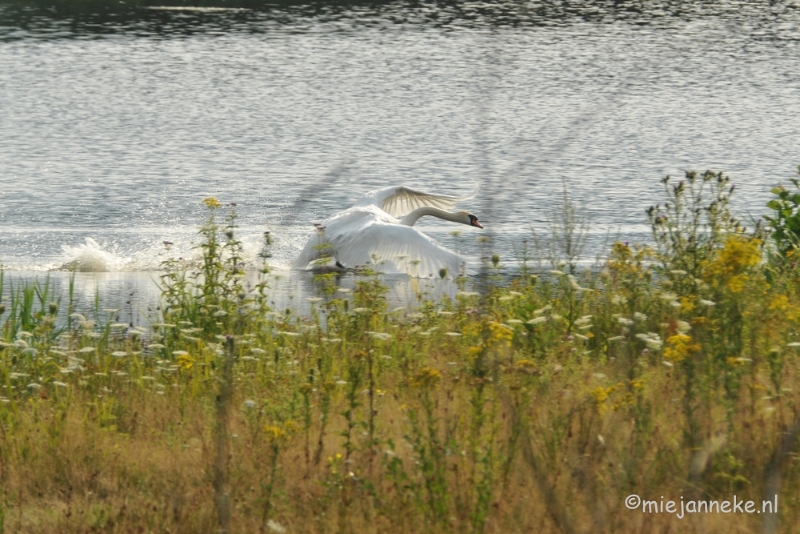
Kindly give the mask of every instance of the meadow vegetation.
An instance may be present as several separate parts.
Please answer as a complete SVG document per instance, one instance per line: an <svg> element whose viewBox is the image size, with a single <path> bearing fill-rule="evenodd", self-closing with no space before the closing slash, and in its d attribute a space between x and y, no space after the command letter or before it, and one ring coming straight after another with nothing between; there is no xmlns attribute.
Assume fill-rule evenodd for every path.
<svg viewBox="0 0 800 534"><path fill-rule="evenodd" d="M708 172L663 181L665 200L647 211L654 235L650 246L614 242L600 268L584 270L556 262L553 269L522 268L512 281L496 276L503 258L488 259L480 293L462 277L458 294L434 302L421 297L415 308L390 309L377 273L347 274L357 279L354 291L339 287L339 274L320 275L309 315L269 308L267 276L269 236L265 235L265 267L257 284L244 277L233 208L206 198L209 218L201 229L202 265L192 270L167 261L161 279L162 307L150 325L115 323L114 311L96 310L90 318L73 312L71 295L55 295L48 283L2 284L0 299L0 532L594 532L792 532L800 521L800 466L796 462L800 399L800 300L797 262L800 189L774 188L765 224L747 229L730 211L731 184L723 174ZM652 500L754 500L758 506L778 494L778 514L669 514L628 510L624 501L631 493Z"/></svg>

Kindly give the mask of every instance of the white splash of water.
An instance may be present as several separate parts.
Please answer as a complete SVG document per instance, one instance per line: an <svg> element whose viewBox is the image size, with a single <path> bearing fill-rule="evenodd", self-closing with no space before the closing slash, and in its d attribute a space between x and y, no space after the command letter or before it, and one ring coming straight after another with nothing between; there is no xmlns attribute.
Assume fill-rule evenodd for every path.
<svg viewBox="0 0 800 534"><path fill-rule="evenodd" d="M132 258L120 256L117 251L109 251L104 248L92 238L86 236L84 244L74 246L62 245L62 249L66 256L66 260L62 266L62 268L84 272L109 272L130 270L128 268Z"/></svg>

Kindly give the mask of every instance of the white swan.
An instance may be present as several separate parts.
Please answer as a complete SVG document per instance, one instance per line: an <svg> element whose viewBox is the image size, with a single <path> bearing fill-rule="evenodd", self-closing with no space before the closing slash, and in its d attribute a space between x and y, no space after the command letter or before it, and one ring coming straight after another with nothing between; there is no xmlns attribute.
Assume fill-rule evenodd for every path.
<svg viewBox="0 0 800 534"><path fill-rule="evenodd" d="M327 219L317 226L317 234L311 237L292 268L303 269L325 253L334 257L339 267L353 268L370 264L385 272L405 272L410 276L421 277L438 276L443 268L448 276L455 277L462 271L465 261L460 256L438 245L435 241L411 226L422 216L431 216L483 229L476 216L466 211L453 212L449 211L457 202L473 198L478 190L465 197L430 194L402 186L393 186L366 193L350 208Z"/></svg>

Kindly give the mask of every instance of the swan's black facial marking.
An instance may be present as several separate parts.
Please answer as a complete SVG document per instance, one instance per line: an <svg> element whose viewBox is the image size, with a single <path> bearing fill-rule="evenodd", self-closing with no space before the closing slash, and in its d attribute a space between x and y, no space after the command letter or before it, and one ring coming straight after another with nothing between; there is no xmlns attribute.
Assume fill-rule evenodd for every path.
<svg viewBox="0 0 800 534"><path fill-rule="evenodd" d="M470 225L475 226L482 229L484 227L478 222L478 218L474 215L469 213Z"/></svg>

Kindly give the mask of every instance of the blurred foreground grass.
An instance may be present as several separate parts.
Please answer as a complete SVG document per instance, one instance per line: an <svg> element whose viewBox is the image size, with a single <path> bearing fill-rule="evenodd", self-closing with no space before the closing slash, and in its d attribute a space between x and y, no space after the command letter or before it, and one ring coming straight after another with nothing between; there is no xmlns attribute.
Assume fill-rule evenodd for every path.
<svg viewBox="0 0 800 534"><path fill-rule="evenodd" d="M71 295L54 295L46 282L8 287L0 297L0 532L703 532L793 532L800 519L800 473L797 462L800 297L796 259L799 193L776 187L767 226L746 230L727 210L732 187L723 175L708 172L675 184L665 178L666 202L649 209L655 244L649 247L615 243L599 269L582 272L553 258L552 270L523 268L511 283L490 276L481 293L471 292L465 279L454 299L421 300L415 309L388 309L379 275L359 273L354 291L338 288L336 275L322 275L310 316L268 309L268 284L245 284L233 214L213 199L206 199L210 219L201 227L203 263L192 271L167 262L162 279L162 315L141 326L114 323L114 311L95 310L93 318L74 313ZM710 513L645 513L625 507L630 494L657 501L753 500L758 510L778 495L778 514Z"/></svg>

